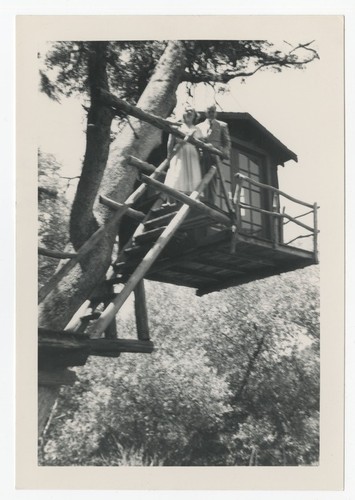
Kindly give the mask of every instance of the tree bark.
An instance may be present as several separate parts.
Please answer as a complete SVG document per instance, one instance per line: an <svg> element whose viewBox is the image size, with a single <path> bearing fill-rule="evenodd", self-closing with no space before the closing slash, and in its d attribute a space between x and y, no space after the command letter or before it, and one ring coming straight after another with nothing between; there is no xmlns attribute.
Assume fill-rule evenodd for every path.
<svg viewBox="0 0 355 500"><path fill-rule="evenodd" d="M80 247L98 227L93 214L93 207L106 166L109 153L111 125L114 114L108 107L101 105L97 97L97 88L101 86L105 89L109 90L106 68L107 46L109 42L91 42L88 63L88 79L90 90L91 105L88 113L86 135L87 135L86 148L82 170L71 212L70 227L70 239L75 249Z"/></svg>
<svg viewBox="0 0 355 500"><path fill-rule="evenodd" d="M78 249L91 234L112 215L111 210L99 203L98 194L105 195L117 202L123 202L132 191L137 170L127 165L126 156L133 155L145 160L161 139L161 131L150 125L136 119L130 120L135 132L127 124L113 143L109 154L110 129L112 114L111 109L102 107L95 103L95 87L107 87L104 58L104 45L93 44L93 52L91 56L91 80L93 102L88 117L87 144L83 169L72 211L70 232L74 248ZM39 326L59 330L64 329L72 316L105 275L111 261L112 250L118 228L113 228L86 257L81 264L77 264L72 270L48 295L39 306ZM137 104L144 110L166 118L176 105L176 91L185 67L185 50L182 42L172 40L167 45L147 86ZM58 393L58 388L39 388L39 436L49 416ZM106 162L109 153L107 167Z"/></svg>

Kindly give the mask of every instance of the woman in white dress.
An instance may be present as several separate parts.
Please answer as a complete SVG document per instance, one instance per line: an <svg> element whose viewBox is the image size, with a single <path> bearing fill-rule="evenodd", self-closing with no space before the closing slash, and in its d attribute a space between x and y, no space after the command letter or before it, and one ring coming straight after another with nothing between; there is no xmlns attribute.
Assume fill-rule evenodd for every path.
<svg viewBox="0 0 355 500"><path fill-rule="evenodd" d="M169 158L174 150L174 147L178 149L177 153L171 158L170 165L165 180L165 184L187 194L189 194L196 189L202 178L201 171L199 153L196 147L192 144L188 142L182 143L183 141L172 135L169 135L167 149ZM184 109L183 122L179 129L185 135L190 134L199 139L203 136L198 128L194 125L197 115L195 109L188 107Z"/></svg>

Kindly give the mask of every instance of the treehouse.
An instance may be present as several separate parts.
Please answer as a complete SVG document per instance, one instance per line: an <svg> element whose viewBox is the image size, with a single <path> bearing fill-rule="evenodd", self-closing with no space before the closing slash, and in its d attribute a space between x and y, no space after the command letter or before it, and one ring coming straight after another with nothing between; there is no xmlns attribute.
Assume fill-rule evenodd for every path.
<svg viewBox="0 0 355 500"><path fill-rule="evenodd" d="M297 161L297 156L248 113L219 113L218 119L228 123L231 139L231 158L221 158L216 164L216 173L212 189L205 189L203 203L199 201L190 204L191 209L183 224L175 232L172 239L146 274L147 279L196 288L199 295L304 267L317 262L316 235L316 206L298 200L279 190L277 167L290 160ZM122 224L127 232L126 238L131 235L130 243L116 263L116 269L126 279L130 276L141 258L155 242L178 212L180 206L186 199L170 189L148 180L149 190L145 197L139 199L134 208L144 213L144 223L135 225L127 216ZM284 225L290 223L306 232L306 234L296 234L291 243L308 236L314 237L313 249L297 248L284 239ZM309 209L293 218L280 208L282 198L299 207ZM148 158L148 163L158 164L166 155L166 136L163 142ZM154 203L162 191L176 200L176 205L156 209ZM131 159L132 164L143 170L148 167L135 159ZM298 219L312 215L310 226Z"/></svg>
<svg viewBox="0 0 355 500"><path fill-rule="evenodd" d="M278 167L291 160L297 161L297 156L248 113L219 113L218 119L228 123L232 146L229 160L221 151L191 136L184 136L176 123L148 113L102 90L101 101L118 113L126 113L163 130L162 144L145 161L131 156L127 157L127 168L136 168L138 176L136 189L122 204L101 194L99 201L113 211L111 219L93 234L77 253L56 252L40 249L40 254L68 260L38 293L40 302L59 285L64 276L93 250L98 241L120 224L119 245L111 266L103 282L98 284L95 290L88 292L88 298L73 317L63 332L53 331L42 325L39 329L39 367L68 366L84 364L89 355L117 356L122 352L152 352L154 346L150 340L143 282L146 279L193 288L201 295L302 268L317 263L317 206L297 199L278 188ZM164 184L164 177L169 165L166 159L166 140L169 133L193 144L200 150L211 154L213 159L196 190L188 196ZM134 292L138 340L117 338L115 319L117 313L132 292ZM174 205L162 206L158 198L163 194L174 200ZM299 241L311 236L311 247L307 249L298 245ZM89 334L85 333L90 324Z"/></svg>

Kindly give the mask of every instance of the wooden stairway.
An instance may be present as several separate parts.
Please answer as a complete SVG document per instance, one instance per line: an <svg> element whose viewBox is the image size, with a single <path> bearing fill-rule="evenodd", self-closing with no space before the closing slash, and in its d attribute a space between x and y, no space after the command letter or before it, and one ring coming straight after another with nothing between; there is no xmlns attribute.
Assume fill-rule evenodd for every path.
<svg viewBox="0 0 355 500"><path fill-rule="evenodd" d="M141 221L131 238L119 252L118 257L107 277L77 312L67 326L64 333L41 327L38 332L39 338L39 367L46 370L50 365L55 367L83 365L89 355L108 356L119 356L121 352L152 352L153 348L149 335L143 278L160 255L171 239L178 241L187 237L181 227L191 210L191 204L197 203L201 194L216 173L216 168L212 166L195 191L189 196L184 195L184 202L173 208L152 209L146 215L131 208L135 200L141 196L148 181L153 179L168 166L165 160L129 198L123 206L101 196L101 201L117 211L107 226L118 222L119 218L117 214L127 214ZM117 313L130 295L134 290L138 340L124 339L117 339L111 328ZM39 292L41 302L81 258L87 253L106 231L101 227L83 246L77 254L71 255L71 259ZM121 269L123 264L132 263L132 254L134 262L131 272L127 273L127 266L123 273ZM123 282L123 287L118 293L114 293L114 285ZM90 338L84 333L90 324ZM100 304L104 306L102 311L96 311ZM106 339L100 339L103 333ZM189 224L195 221L190 219Z"/></svg>

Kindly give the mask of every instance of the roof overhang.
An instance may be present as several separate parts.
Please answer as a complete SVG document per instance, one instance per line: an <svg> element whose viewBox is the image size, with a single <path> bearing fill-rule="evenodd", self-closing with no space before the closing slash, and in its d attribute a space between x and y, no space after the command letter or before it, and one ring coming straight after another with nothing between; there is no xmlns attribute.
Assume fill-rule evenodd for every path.
<svg viewBox="0 0 355 500"><path fill-rule="evenodd" d="M287 161L292 160L296 162L298 161L297 155L288 148L267 129L251 115L246 112L218 112L217 119L224 121L231 125L234 123L242 122L247 123L260 135L267 146L274 151L279 164L282 164ZM204 116L204 112L200 114Z"/></svg>

